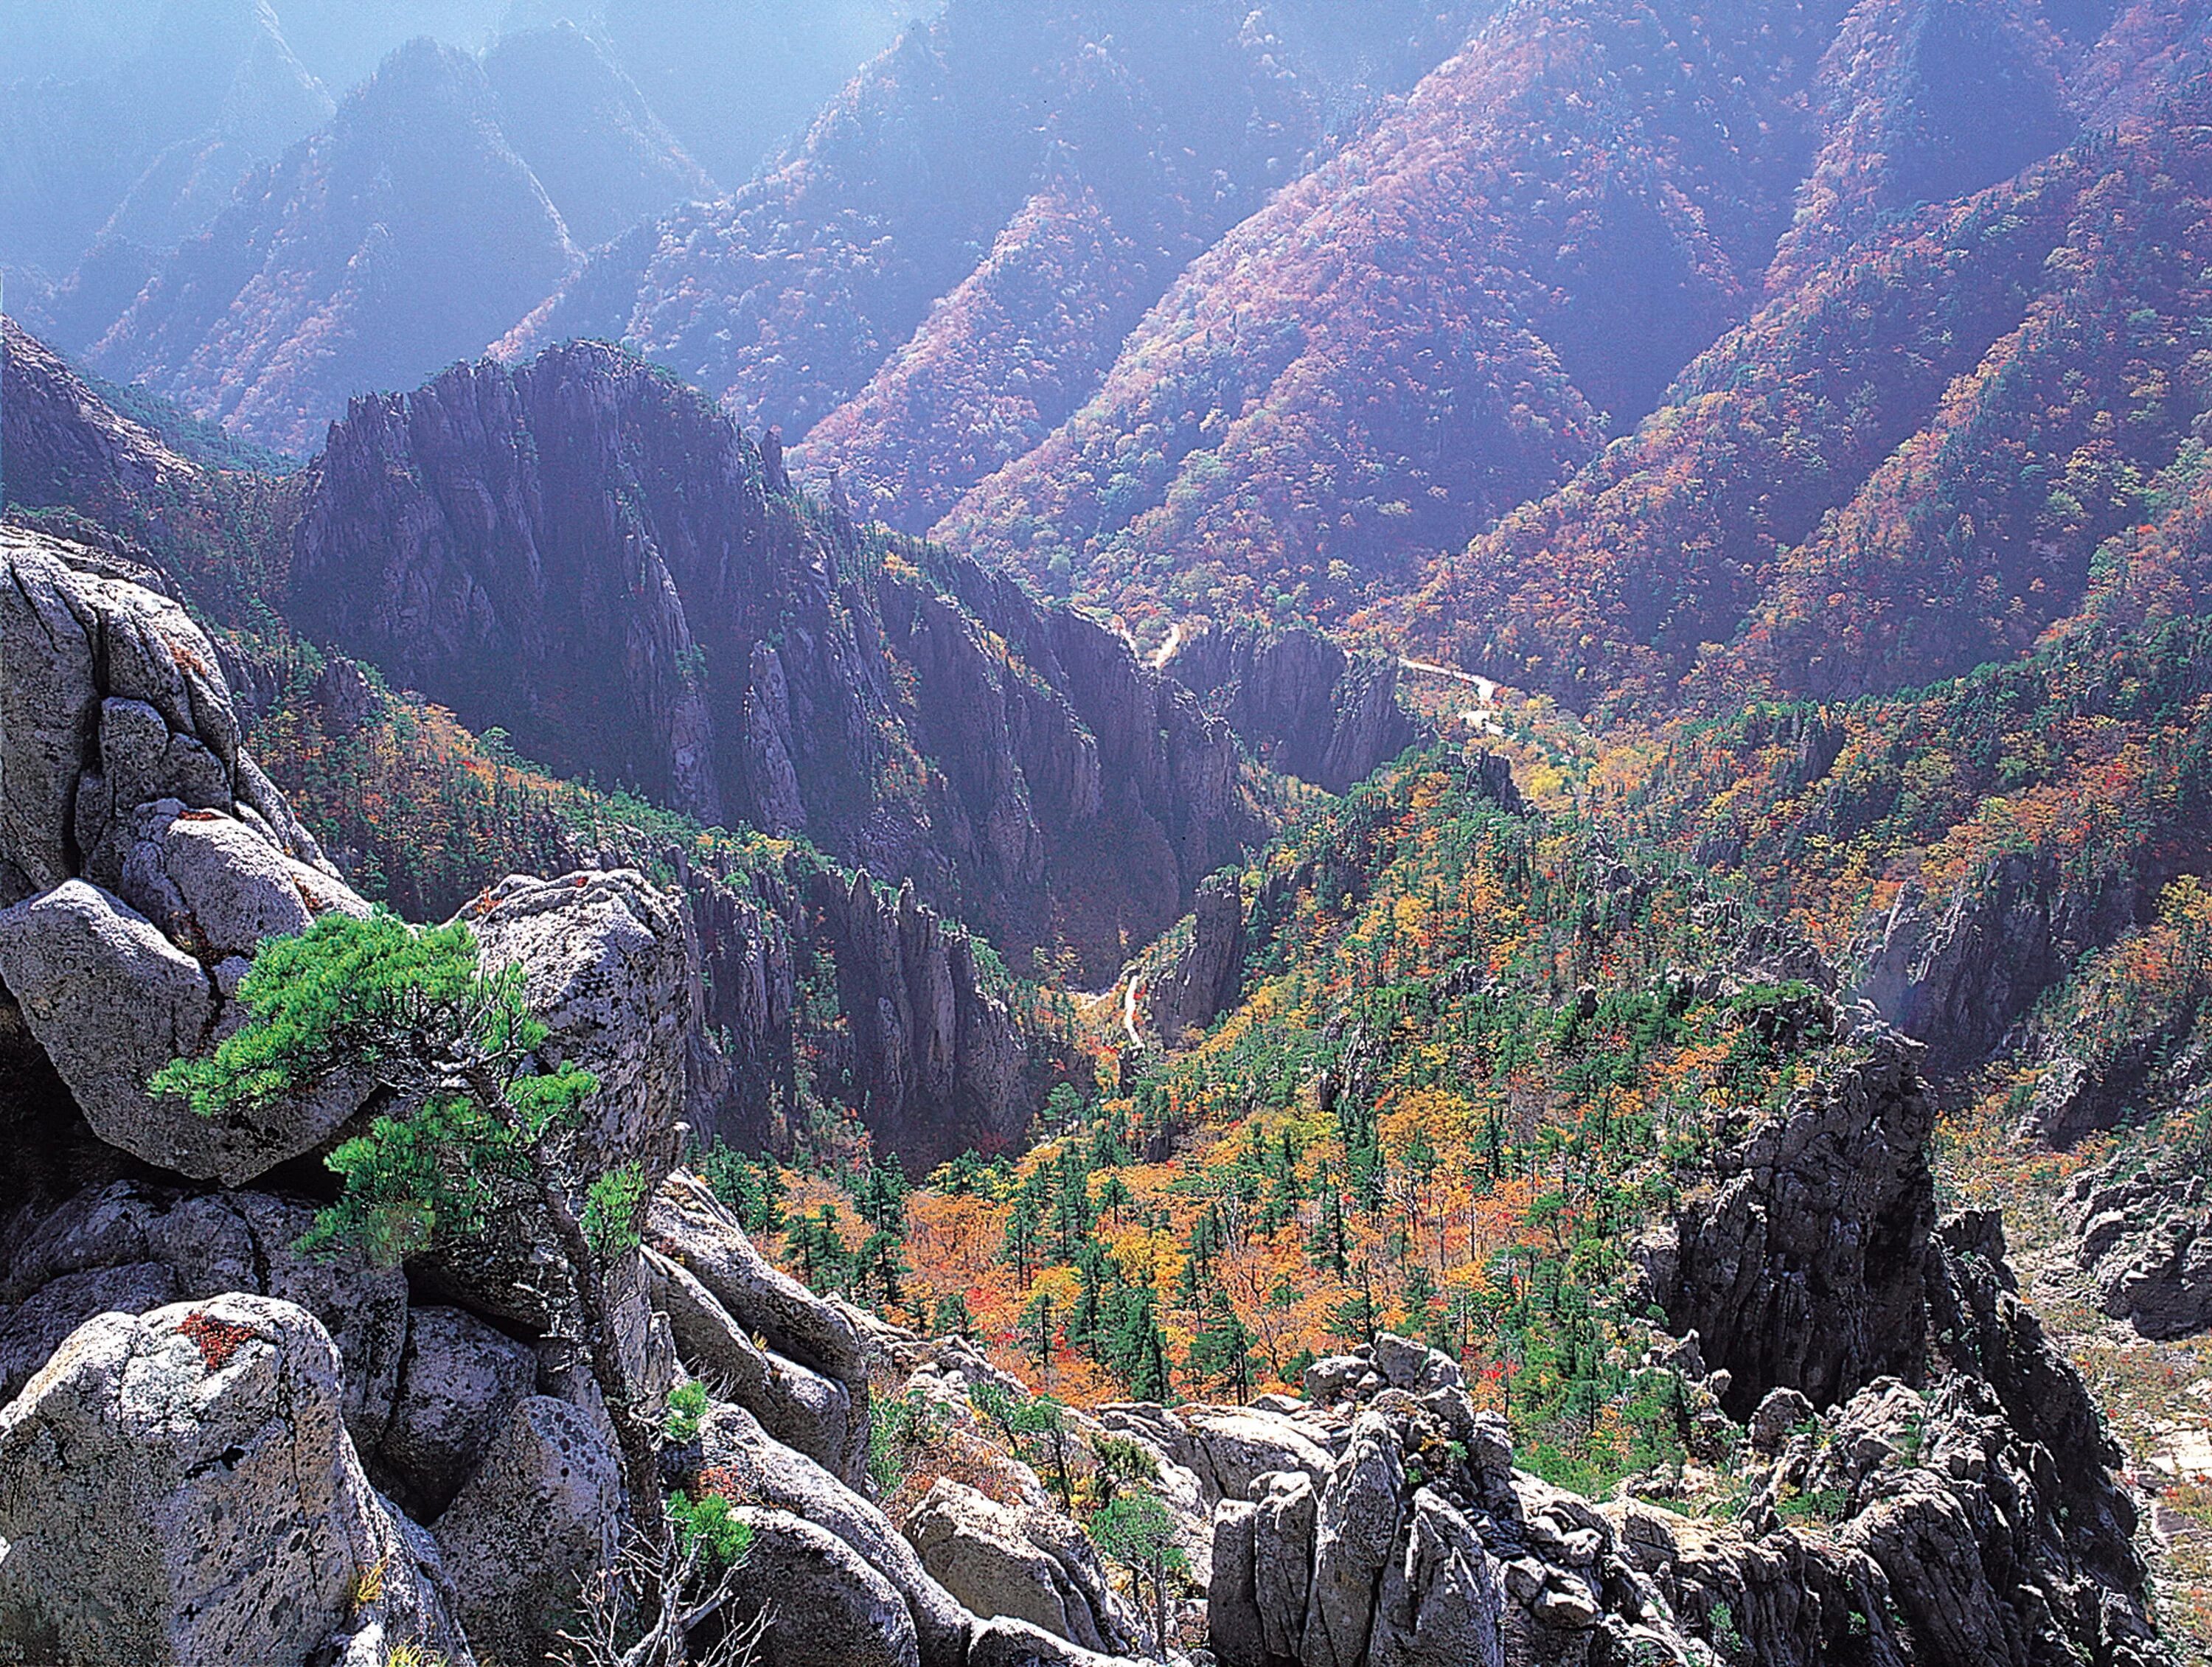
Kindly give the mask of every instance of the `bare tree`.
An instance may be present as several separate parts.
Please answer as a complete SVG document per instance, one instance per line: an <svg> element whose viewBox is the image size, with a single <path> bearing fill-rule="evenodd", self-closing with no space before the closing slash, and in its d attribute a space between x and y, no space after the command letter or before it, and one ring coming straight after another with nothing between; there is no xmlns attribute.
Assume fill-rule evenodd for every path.
<svg viewBox="0 0 2212 1667"><path fill-rule="evenodd" d="M577 1628L559 1633L562 1667L751 1667L770 1621L769 1607L744 1622L726 1621L721 1636L702 1653L693 1652L694 1634L726 1613L734 1597L750 1533L745 1524L722 1514L704 1525L677 1522L659 1536L629 1530L614 1565L586 1584Z"/></svg>

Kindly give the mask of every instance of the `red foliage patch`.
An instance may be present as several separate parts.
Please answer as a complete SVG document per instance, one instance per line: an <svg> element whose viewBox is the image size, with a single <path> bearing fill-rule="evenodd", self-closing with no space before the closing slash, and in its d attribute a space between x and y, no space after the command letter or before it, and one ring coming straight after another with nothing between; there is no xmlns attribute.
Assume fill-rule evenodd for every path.
<svg viewBox="0 0 2212 1667"><path fill-rule="evenodd" d="M230 1361L240 1347L256 1335L251 1327L222 1320L203 1311L188 1314L178 1329L198 1347L209 1372L219 1371Z"/></svg>
<svg viewBox="0 0 2212 1667"><path fill-rule="evenodd" d="M752 1497L753 1492L742 1475L732 1467L723 1465L702 1469L696 1479L696 1493L698 1496L718 1494L735 1504L744 1502Z"/></svg>

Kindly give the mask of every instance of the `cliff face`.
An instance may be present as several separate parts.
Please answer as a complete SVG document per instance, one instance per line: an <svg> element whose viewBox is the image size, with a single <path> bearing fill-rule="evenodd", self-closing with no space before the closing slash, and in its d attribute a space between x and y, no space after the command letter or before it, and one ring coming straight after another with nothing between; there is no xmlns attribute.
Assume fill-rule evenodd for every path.
<svg viewBox="0 0 2212 1667"><path fill-rule="evenodd" d="M155 434L114 411L53 351L9 319L0 325L5 359L0 362L0 465L8 502L30 507L82 504L97 508L112 501L169 496L195 488L197 472L167 448Z"/></svg>
<svg viewBox="0 0 2212 1667"><path fill-rule="evenodd" d="M1879 1374L1912 1374L1924 1357L1927 1329L1919 1279L1935 1223L1934 1184L1926 1152L1936 1107L1917 1073L1914 1048L1900 1037L1881 1037L1866 1062L1841 1078L1806 1090L1786 1110L1746 1128L1717 1129L1715 1171L1664 1237L1646 1247L1651 1288L1676 1331L1696 1331L1711 1363L1732 1374L1726 1404L1747 1416L1770 1390L1792 1389L1823 1406L1842 1401Z"/></svg>
<svg viewBox="0 0 2212 1667"><path fill-rule="evenodd" d="M1206 710L1226 721L1254 755L1276 770L1340 794L1420 739L1424 727L1398 703L1399 667L1387 656L1352 654L1318 631L1272 631L1255 624L1188 630L1162 667L1199 695Z"/></svg>
<svg viewBox="0 0 2212 1667"><path fill-rule="evenodd" d="M1927 1041L1939 1067L1963 1067L1986 1055L2087 951L2113 940L2136 917L2139 890L2133 874L2075 876L2049 855L2007 854L1990 861L1978 884L1952 897L1940 912L1916 889L1903 892L1883 922L1858 991L1900 1028Z"/></svg>
<svg viewBox="0 0 2212 1667"><path fill-rule="evenodd" d="M1069 946L1097 976L1183 911L1195 883L1260 830L1238 779L1235 739L1182 688L1139 666L1114 634L934 551L886 549L790 492L781 471L706 400L613 349L576 344L514 371L489 364L453 370L415 395L357 400L312 473L294 551L290 611L308 634L364 658L562 772L624 785L702 818L799 835L981 925L1018 964L1035 947Z"/></svg>
<svg viewBox="0 0 2212 1667"><path fill-rule="evenodd" d="M677 881L692 917L702 976L704 1046L692 1062L694 1126L743 1149L761 1149L786 1138L782 1110L794 1104L800 1070L859 1110L880 1147L921 1171L966 1150L1001 1150L1020 1142L1051 1079L1072 1064L1017 1007L1005 978L993 975L969 935L918 899L911 883L888 895L861 873L847 876L821 865L720 873L673 853ZM848 1022L825 1025L817 1009L828 1000Z"/></svg>

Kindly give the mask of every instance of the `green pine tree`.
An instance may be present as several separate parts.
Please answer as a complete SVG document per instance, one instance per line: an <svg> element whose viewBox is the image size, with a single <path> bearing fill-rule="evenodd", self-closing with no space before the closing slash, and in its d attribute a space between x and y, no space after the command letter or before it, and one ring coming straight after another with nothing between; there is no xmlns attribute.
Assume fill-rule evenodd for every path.
<svg viewBox="0 0 2212 1667"><path fill-rule="evenodd" d="M1208 1295L1205 1320L1192 1340L1189 1368L1201 1381L1226 1389L1241 1404L1249 1397L1255 1370L1251 1335L1237 1315L1225 1292L1215 1284Z"/></svg>
<svg viewBox="0 0 2212 1667"><path fill-rule="evenodd" d="M354 1246L384 1262L502 1227L549 1232L554 1256L549 1298L556 1333L580 1352L614 1424L632 1523L648 1536L662 1530L656 1437L645 1396L625 1366L607 1295L611 1264L636 1248L644 1184L636 1166L601 1171L584 1135L582 1110L599 1085L573 1063L548 1071L538 1062L550 1032L529 1008L520 969L481 970L474 934L463 922L418 931L381 910L362 920L327 913L302 935L264 943L237 995L248 1020L204 1058L175 1060L155 1076L152 1092L185 1099L199 1115L216 1117L312 1091L336 1069L368 1070L391 1094L386 1109L325 1160L342 1182L338 1199L319 1214L307 1246Z"/></svg>

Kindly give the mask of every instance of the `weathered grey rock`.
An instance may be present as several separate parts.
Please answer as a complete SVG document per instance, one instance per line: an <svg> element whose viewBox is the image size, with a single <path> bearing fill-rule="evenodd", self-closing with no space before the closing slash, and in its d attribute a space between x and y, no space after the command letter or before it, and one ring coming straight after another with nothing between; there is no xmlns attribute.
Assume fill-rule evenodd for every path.
<svg viewBox="0 0 2212 1667"><path fill-rule="evenodd" d="M1503 1667L1502 1617L1504 1603L1501 1571L1464 1515L1437 1493L1424 1487L1414 1493L1406 1545L1387 1562L1376 1602L1368 1661L1370 1667ZM1595 1603L1591 1605L1589 1624L1597 1621Z"/></svg>
<svg viewBox="0 0 2212 1667"><path fill-rule="evenodd" d="M1814 1419L1815 1408L1803 1395L1794 1389L1782 1387L1771 1390L1759 1403L1747 1426L1748 1437L1755 1450L1769 1455L1778 1453L1794 1431Z"/></svg>
<svg viewBox="0 0 2212 1667"><path fill-rule="evenodd" d="M425 1570L365 1480L342 1421L337 1353L325 1330L303 1309L267 1298L227 1294L203 1303L173 1305L143 1317L105 1314L78 1329L0 1417L0 1634L67 1667L298 1662L374 1627L393 1642L416 1640L462 1662L467 1653Z"/></svg>
<svg viewBox="0 0 2212 1667"><path fill-rule="evenodd" d="M600 1083L592 1102L592 1154L609 1165L642 1162L650 1183L666 1172L680 1144L676 1126L684 1117L684 1050L694 990L687 937L675 898L630 870L577 873L550 882L511 876L464 912L486 968L521 967L532 1008L549 1027L550 1054L591 1071Z"/></svg>
<svg viewBox="0 0 2212 1667"><path fill-rule="evenodd" d="M1370 1381L1378 1385L1383 1381L1370 1360L1357 1354L1323 1357L1307 1366L1302 1376L1302 1388L1310 1400L1327 1405L1358 1393L1364 1384Z"/></svg>
<svg viewBox="0 0 2212 1667"><path fill-rule="evenodd" d="M1212 1577L1207 1591L1207 1646L1222 1667L1267 1667L1268 1655L1255 1576L1257 1506L1247 1500L1224 1500L1217 1506L1212 1518Z"/></svg>
<svg viewBox="0 0 2212 1667"><path fill-rule="evenodd" d="M146 917L171 940L210 964L251 956L263 940L298 934L324 913L334 910L360 917L368 914L368 905L337 878L287 855L258 829L219 811L189 808L175 799L139 805L123 831L118 897Z"/></svg>
<svg viewBox="0 0 2212 1667"><path fill-rule="evenodd" d="M1102 1556L1083 1530L1054 1503L1024 1498L1013 1510L1026 1539L1050 1558L1090 1612L1102 1652L1141 1655L1150 1631L1136 1609L1112 1586Z"/></svg>
<svg viewBox="0 0 2212 1667"><path fill-rule="evenodd" d="M313 1212L303 1205L249 1191L199 1195L129 1181L82 1192L33 1225L1 1262L0 1300L21 1301L23 1315L73 1313L73 1325L108 1311L143 1311L171 1301L208 1299L229 1291L274 1297L305 1308L322 1323L341 1351L343 1415L358 1447L373 1448L391 1413L407 1324L406 1278L398 1269L378 1268L357 1255L307 1256L294 1248L313 1224ZM156 1269L168 1281L165 1295L134 1305L128 1298L160 1293ZM125 1272L132 1282L128 1291L108 1282Z"/></svg>
<svg viewBox="0 0 2212 1667"><path fill-rule="evenodd" d="M1820 1667L1836 1660L1863 1660L1871 1667L1902 1667L1911 1646L1891 1624L1892 1606L1886 1578L1869 1557L1826 1536L1775 1533L1753 1537L1734 1524L1685 1516L1634 1501L1618 1501L1600 1507L1613 1530L1618 1552L1689 1630L1710 1638L1716 1609L1724 1604L1747 1658L1776 1667Z"/></svg>
<svg viewBox="0 0 2212 1667"><path fill-rule="evenodd" d="M1405 1475L1397 1434L1383 1415L1364 1412L1354 1425L1350 1445L1321 1496L1316 1517L1314 1573L1300 1653L1303 1667L1358 1667L1365 1652L1378 1583L1393 1548L1401 1518Z"/></svg>
<svg viewBox="0 0 2212 1667"><path fill-rule="evenodd" d="M1943 1339L1952 1372L1930 1386L1918 1442L1921 1463L1885 1467L1860 1490L1873 1500L1845 1534L1868 1547L1887 1571L1921 1650L1942 1654L1948 1641L2007 1634L2015 1653L1994 1658L2025 1663L2059 1647L2091 1658L2132 1664L2156 1659L2145 1614L2144 1567L2134 1543L2136 1507L2111 1474L2121 1457L2081 1377L2051 1343L2014 1289L1996 1212L1967 1212L1942 1223L1924 1277L1931 1333ZM1980 1601L1975 1567L1942 1556L1955 1520L1968 1523L1983 1581L2003 1597L2001 1614L1976 1614L1959 1606ZM1913 1509L1882 1511L1893 1477L1901 1498L1942 1477L1946 1498L1926 1497ZM1939 1581L1929 1557L1941 1557L1952 1575Z"/></svg>
<svg viewBox="0 0 2212 1667"><path fill-rule="evenodd" d="M702 1071L695 1085L694 1127L750 1149L771 1140L767 1109L788 1070L795 1029L804 1025L799 946L811 942L835 963L846 1025L829 1040L867 1114L878 1143L918 1162L1024 1135L1042 1099L1035 1068L1043 1042L995 987L975 937L910 892L842 883L835 869L794 862L780 873L747 865L718 874L676 850L669 861L690 910L701 952L702 1020L727 1065L720 1078Z"/></svg>
<svg viewBox="0 0 2212 1667"><path fill-rule="evenodd" d="M227 812L235 800L238 723L211 645L176 602L139 587L76 569L66 560L70 546L9 531L0 539L0 901L10 903L82 876L114 885L116 869L87 871L83 862L100 856L109 816L166 796ZM138 795L117 797L126 780Z"/></svg>
<svg viewBox="0 0 2212 1667"><path fill-rule="evenodd" d="M1183 634L1164 668L1200 696L1206 709L1226 720L1250 751L1273 769L1341 794L1419 739L1425 727L1396 698L1400 672L1395 659L1379 654L1354 655L1320 632L1306 630L1276 631L1251 624L1201 628Z"/></svg>
<svg viewBox="0 0 2212 1667"><path fill-rule="evenodd" d="M100 1138L162 1167L198 1176L250 1178L258 1154L272 1147L289 1157L313 1143L292 1144L300 1131L283 1124L233 1130L197 1116L183 1103L155 1104L146 1091L152 1075L173 1059L198 1052L211 1037L222 1001L210 972L112 895L73 878L0 914L0 976L20 1005L28 1025Z"/></svg>
<svg viewBox="0 0 2212 1667"><path fill-rule="evenodd" d="M740 1615L769 1614L759 1654L760 1667L921 1667L921 1659L909 1610L892 1585L853 1548L830 1530L784 1511L743 1506L733 1514L753 1530L754 1540L739 1582Z"/></svg>
<svg viewBox="0 0 2212 1667"><path fill-rule="evenodd" d="M1146 983L1143 997L1146 1017L1169 1048L1181 1048L1234 1003L1242 984L1248 940L1239 874L1226 871L1202 880L1196 892L1188 935L1170 966Z"/></svg>
<svg viewBox="0 0 2212 1667"><path fill-rule="evenodd" d="M552 1061L580 1066L599 1080L579 1141L591 1164L611 1168L635 1162L650 1186L667 1171L680 1140L697 981L682 911L676 899L629 870L580 872L551 881L511 876L476 899L455 918L476 933L484 969L520 968L530 1005L551 1032L544 1051ZM417 1273L443 1298L505 1322L542 1329L550 1321L539 1291L545 1275L537 1264L552 1239L551 1228L526 1204L465 1243L451 1241L414 1262ZM618 1266L611 1301L634 1366L645 1366L658 1351L642 1271ZM566 1394L589 1407L597 1396L580 1375Z"/></svg>
<svg viewBox="0 0 2212 1667"><path fill-rule="evenodd" d="M2134 1173L2092 1172L2076 1183L2071 1212L2081 1235L2076 1260L2097 1283L2104 1312L2130 1321L2143 1336L2162 1340L2185 1336L2212 1327L2212 1178L2187 1157L2172 1157Z"/></svg>
<svg viewBox="0 0 2212 1667"><path fill-rule="evenodd" d="M171 1270L159 1262L141 1262L65 1274L39 1288L0 1320L0 1402L13 1397L75 1330L91 1318L104 1313L143 1314L177 1300L176 1280Z"/></svg>
<svg viewBox="0 0 2212 1667"><path fill-rule="evenodd" d="M1250 1408L1200 1406L1182 1409L1178 1421L1188 1437L1174 1456L1200 1475L1213 1499L1255 1499L1260 1479L1278 1472L1301 1471L1322 1486L1333 1470L1336 1460L1304 1427L1289 1417Z"/></svg>
<svg viewBox="0 0 2212 1667"><path fill-rule="evenodd" d="M1125 1658L1103 1656L1069 1643L1018 1618L1001 1616L980 1621L972 1634L965 1667L1133 1667Z"/></svg>
<svg viewBox="0 0 2212 1667"><path fill-rule="evenodd" d="M843 1466L849 1457L850 1401L843 1385L762 1348L696 1278L659 1251L647 1246L644 1255L655 1305L668 1317L677 1352L693 1374L713 1382L721 1392L754 1415L776 1440L824 1464Z"/></svg>
<svg viewBox="0 0 2212 1667"><path fill-rule="evenodd" d="M690 1275L748 1335L757 1335L767 1349L842 1387L848 1402L843 1451L824 1465L852 1488L865 1488L869 1439L867 1350L844 1314L766 1262L728 1211L696 1176L678 1171L665 1180L650 1201L646 1235L652 1250Z"/></svg>
<svg viewBox="0 0 2212 1667"><path fill-rule="evenodd" d="M1319 1488L1304 1474L1280 1474L1261 1479L1256 1500L1255 1524L1254 1589L1266 1654L1277 1658L1294 1658L1299 1652L1310 1595Z"/></svg>
<svg viewBox="0 0 2212 1667"><path fill-rule="evenodd" d="M1464 1378L1456 1363L1442 1352L1417 1341L1387 1333L1378 1334L1373 1345L1373 1364L1391 1387L1409 1391L1462 1387Z"/></svg>
<svg viewBox="0 0 2212 1667"><path fill-rule="evenodd" d="M535 1352L462 1309L427 1305L411 1310L392 1413L371 1458L381 1475L390 1475L392 1491L418 1520L428 1521L445 1511L506 1426L517 1404L532 1391L536 1378Z"/></svg>
<svg viewBox="0 0 2212 1667"><path fill-rule="evenodd" d="M1029 1508L1004 1506L958 1481L941 1477L908 1518L903 1529L929 1573L966 1608L979 1616L1012 1615L1089 1650L1107 1652L1135 1647L1133 1621L1112 1601L1096 1556L1073 1524Z"/></svg>
<svg viewBox="0 0 2212 1667"><path fill-rule="evenodd" d="M1899 1029L1928 1043L1938 1063L1948 1068L1972 1063L1994 1046L2044 991L2057 983L2082 947L2107 942L2133 922L2135 886L2073 879L2052 853L2012 852L2001 855L1949 896L1929 897L1914 885L1901 891L1866 958L1866 975L1856 992Z"/></svg>
<svg viewBox="0 0 2212 1667"><path fill-rule="evenodd" d="M959 1667L971 1621L967 1610L877 1507L813 1460L775 1441L745 1408L724 1405L714 1408L701 1427L702 1472L714 1489L735 1500L784 1510L830 1530L889 1583L906 1607L924 1667Z"/></svg>
<svg viewBox="0 0 2212 1667"><path fill-rule="evenodd" d="M613 1562L621 1487L617 1457L576 1408L546 1396L532 1396L518 1402L482 1462L433 1529L448 1571L462 1596L462 1621L472 1643L488 1659L504 1663L539 1661L562 1616L573 1612L586 1580Z"/></svg>
<svg viewBox="0 0 2212 1667"><path fill-rule="evenodd" d="M367 1084L335 1082L318 1095L217 1124L147 1096L147 1080L170 1058L204 1049L231 1019L226 1000L260 937L299 928L325 908L362 909L239 744L239 722L213 647L173 599L90 570L75 545L9 533L0 542L0 978L97 1135L150 1164L237 1185L312 1147L360 1105Z"/></svg>

